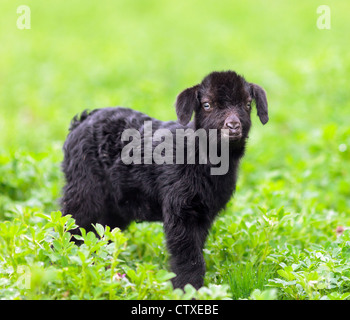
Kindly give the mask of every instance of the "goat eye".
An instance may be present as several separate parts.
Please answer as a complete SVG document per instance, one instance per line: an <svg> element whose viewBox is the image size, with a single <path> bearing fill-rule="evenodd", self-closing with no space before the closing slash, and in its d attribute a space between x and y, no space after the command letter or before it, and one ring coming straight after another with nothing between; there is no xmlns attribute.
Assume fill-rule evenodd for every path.
<svg viewBox="0 0 350 320"><path fill-rule="evenodd" d="M206 111L210 110L210 108L211 108L209 103L205 103L204 102L203 107Z"/></svg>
<svg viewBox="0 0 350 320"><path fill-rule="evenodd" d="M251 108L251 102L248 102L245 106L245 108L249 111Z"/></svg>

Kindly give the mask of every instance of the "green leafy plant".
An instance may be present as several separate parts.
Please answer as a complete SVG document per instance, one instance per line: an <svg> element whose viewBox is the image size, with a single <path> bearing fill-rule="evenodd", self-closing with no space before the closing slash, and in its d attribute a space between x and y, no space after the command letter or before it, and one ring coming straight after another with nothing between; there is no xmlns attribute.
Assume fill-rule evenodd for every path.
<svg viewBox="0 0 350 320"><path fill-rule="evenodd" d="M271 255L270 259L277 262L282 259L279 263L280 269L276 271L280 277L269 280L271 286L279 288L287 298L296 299L301 299L320 300L318 299L342 300L347 299L350 295L350 268L349 264L350 244L350 233L347 231L334 242L329 242L326 248L318 246L318 248L313 250L303 250L293 254L288 248L284 251L282 256L279 254Z"/></svg>

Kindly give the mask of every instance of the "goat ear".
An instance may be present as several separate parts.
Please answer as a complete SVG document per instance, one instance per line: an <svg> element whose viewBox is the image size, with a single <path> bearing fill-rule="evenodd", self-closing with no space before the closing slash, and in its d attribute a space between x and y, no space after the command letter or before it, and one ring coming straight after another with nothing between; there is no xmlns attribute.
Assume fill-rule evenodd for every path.
<svg viewBox="0 0 350 320"><path fill-rule="evenodd" d="M267 100L266 93L264 89L258 85L251 83L250 85L251 87L252 95L256 103L257 113L263 125L267 123L269 119L268 112L268 105Z"/></svg>
<svg viewBox="0 0 350 320"><path fill-rule="evenodd" d="M199 85L197 85L190 88L188 88L183 91L177 96L176 103L175 102L177 116L180 123L180 124L185 125L189 123L191 119L192 113L194 112L194 108L199 105L198 92Z"/></svg>

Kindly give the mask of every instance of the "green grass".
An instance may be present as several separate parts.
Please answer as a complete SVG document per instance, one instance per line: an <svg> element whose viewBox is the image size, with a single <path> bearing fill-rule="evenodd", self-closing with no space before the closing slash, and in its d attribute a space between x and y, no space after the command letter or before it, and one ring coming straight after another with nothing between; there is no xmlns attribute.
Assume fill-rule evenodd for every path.
<svg viewBox="0 0 350 320"><path fill-rule="evenodd" d="M68 4L29 0L24 3L31 8L31 30L18 30L16 9L22 2L15 0L2 0L0 7L0 82L0 298L9 299L209 299L347 299L350 292L349 244L350 208L350 92L347 87L350 71L350 54L347 46L349 1L329 2L332 16L331 30L318 30L316 9L321 3L316 0L291 2L252 0L241 2L225 1L106 1L72 1ZM197 292L188 286L185 293L171 288L167 254L161 224L133 224L125 232L97 229L102 236L99 241L90 233L84 236L85 245L78 247L69 242L68 228L73 227L73 221L60 217L57 201L63 182L60 166L62 155L61 149L71 117L84 109L118 105L131 107L163 120L175 119L174 100L180 91L195 84L211 71L232 69L265 88L269 100L270 122L264 127L255 116L246 155L241 166L236 194L214 224L204 250L207 268L204 288ZM341 235L335 231L339 225L346 229Z"/></svg>
<svg viewBox="0 0 350 320"><path fill-rule="evenodd" d="M233 299L248 298L252 294L253 290L258 290L264 292L265 286L268 282L269 279L273 278L275 269L271 265L265 264L261 264L258 266L254 263L250 261L243 261L232 264L230 272L225 280L229 284L230 290ZM275 291L269 290L270 295Z"/></svg>

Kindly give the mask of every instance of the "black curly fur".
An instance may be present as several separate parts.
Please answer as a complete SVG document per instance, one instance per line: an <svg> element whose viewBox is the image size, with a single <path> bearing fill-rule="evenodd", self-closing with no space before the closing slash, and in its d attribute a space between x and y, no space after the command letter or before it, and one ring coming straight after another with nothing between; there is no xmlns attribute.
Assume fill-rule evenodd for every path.
<svg viewBox="0 0 350 320"><path fill-rule="evenodd" d="M66 179L62 200L62 214L70 214L76 219L76 223L88 231L94 231L92 224L98 223L112 227L126 228L131 221L163 221L168 250L171 254L171 269L177 275L173 280L174 287L183 288L188 282L196 288L202 287L205 273L205 264L202 251L209 229L218 212L223 209L235 190L237 171L240 159L244 154L246 141L251 124L250 117L250 110L246 107L250 100L255 99L260 120L265 124L268 120L266 95L261 87L247 82L233 71L211 73L199 84L185 90L177 97L176 108L179 121L163 122L136 111L124 108L104 108L82 113L80 117L75 117L71 124L70 131L64 145L64 160L62 166ZM125 165L121 159L121 150L128 143L121 140L121 134L125 129L132 128L138 129L142 136L146 119L152 121L153 131L162 128L170 129L174 134L176 129L218 129L227 128L228 121L240 122L240 138L230 138L229 158L229 171L223 175L210 175L211 164L135 164ZM203 108L203 102L208 102L212 105L209 111ZM195 120L190 122L193 111ZM158 144L153 141L153 148Z"/></svg>

